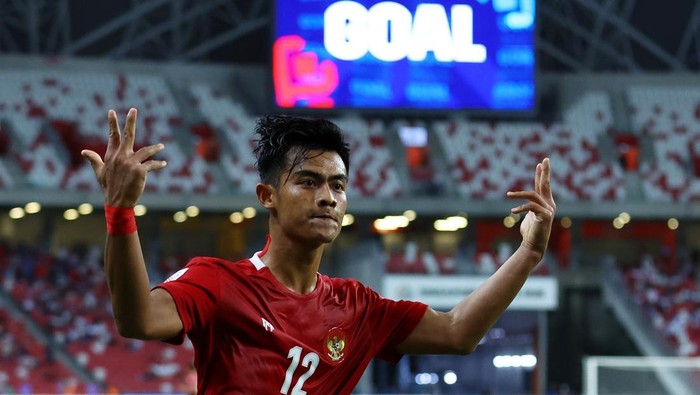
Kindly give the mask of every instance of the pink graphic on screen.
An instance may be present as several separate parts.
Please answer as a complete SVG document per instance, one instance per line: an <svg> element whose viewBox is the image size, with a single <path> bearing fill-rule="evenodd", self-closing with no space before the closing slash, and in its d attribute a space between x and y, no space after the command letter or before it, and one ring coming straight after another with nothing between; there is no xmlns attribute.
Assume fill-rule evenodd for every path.
<svg viewBox="0 0 700 395"><path fill-rule="evenodd" d="M275 42L273 48L273 77L277 104L281 107L294 107L298 102L303 101L307 107L320 108L332 108L335 104L334 99L330 97L337 87L339 82L337 65L328 59L319 63L317 54L312 52L302 52L306 45L306 41L298 35L280 36Z"/></svg>

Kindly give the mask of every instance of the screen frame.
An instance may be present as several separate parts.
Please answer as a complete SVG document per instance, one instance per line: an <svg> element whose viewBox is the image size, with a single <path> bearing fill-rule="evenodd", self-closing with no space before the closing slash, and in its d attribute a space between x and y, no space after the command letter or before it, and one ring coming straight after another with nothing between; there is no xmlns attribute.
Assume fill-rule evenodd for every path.
<svg viewBox="0 0 700 395"><path fill-rule="evenodd" d="M533 106L528 109L496 109L474 108L449 108L389 107L337 106L330 108L321 108L301 106L283 107L277 104L274 81L273 62L274 57L273 46L277 38L277 27L278 3L285 0L272 0L271 12L272 12L269 34L268 52L270 61L267 65L268 88L267 97L272 113L293 115L309 117L333 117L345 114L357 114L370 117L396 119L394 118L411 119L421 118L438 119L449 117L466 117L472 119L482 119L489 120L498 118L532 120L536 118L541 110L541 98L539 62L540 20L540 13L539 0L533 0L535 4L535 17L533 29Z"/></svg>

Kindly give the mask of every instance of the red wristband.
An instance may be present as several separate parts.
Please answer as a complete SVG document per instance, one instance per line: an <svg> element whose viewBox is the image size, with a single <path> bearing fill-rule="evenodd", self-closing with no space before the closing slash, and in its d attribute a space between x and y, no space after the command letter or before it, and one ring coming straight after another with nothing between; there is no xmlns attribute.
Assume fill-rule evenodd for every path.
<svg viewBox="0 0 700 395"><path fill-rule="evenodd" d="M134 211L133 207L116 207L105 204L105 214L107 226L107 234L115 236L126 235L131 234L137 231L137 228Z"/></svg>

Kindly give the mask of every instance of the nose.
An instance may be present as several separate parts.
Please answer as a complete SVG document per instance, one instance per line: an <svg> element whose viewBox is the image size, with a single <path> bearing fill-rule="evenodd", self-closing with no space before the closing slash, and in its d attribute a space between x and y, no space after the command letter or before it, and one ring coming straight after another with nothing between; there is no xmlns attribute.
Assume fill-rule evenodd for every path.
<svg viewBox="0 0 700 395"><path fill-rule="evenodd" d="M319 191L317 197L317 201L320 207L324 207L329 206L333 208L337 207L337 200L330 186L326 185L318 189Z"/></svg>

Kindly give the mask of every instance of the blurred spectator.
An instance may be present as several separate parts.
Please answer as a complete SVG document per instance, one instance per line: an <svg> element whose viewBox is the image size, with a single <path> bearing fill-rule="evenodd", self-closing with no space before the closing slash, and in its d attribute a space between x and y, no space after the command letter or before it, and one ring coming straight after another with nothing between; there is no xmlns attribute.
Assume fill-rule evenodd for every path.
<svg viewBox="0 0 700 395"><path fill-rule="evenodd" d="M7 131L2 122L0 122L0 156L6 156L10 152L11 144L11 137L9 132Z"/></svg>
<svg viewBox="0 0 700 395"><path fill-rule="evenodd" d="M615 135L615 143L617 147L620 164L622 168L629 172L636 172L639 167L639 140L636 134L628 133L623 133Z"/></svg>
<svg viewBox="0 0 700 395"><path fill-rule="evenodd" d="M88 394L117 393L121 390L145 393L155 393L171 384L163 377L176 375L190 364L193 356L191 347L180 348L177 353L170 345L155 343L146 348L143 341L121 339L117 334L111 319L111 305L102 267L102 249L96 245L77 245L70 248L60 248L55 255L43 253L33 248L22 246L14 249L0 244L0 273L6 275L2 283L8 293L55 344L48 346L40 345L21 323L10 320L7 311L0 307L0 393L75 393ZM89 385L76 378L64 367L55 360L54 354L56 345L73 355L77 363L91 372L99 384ZM152 372L152 381L140 381L138 373ZM149 367L148 360L151 355L161 355L163 359ZM129 383L124 377L134 377Z"/></svg>

